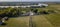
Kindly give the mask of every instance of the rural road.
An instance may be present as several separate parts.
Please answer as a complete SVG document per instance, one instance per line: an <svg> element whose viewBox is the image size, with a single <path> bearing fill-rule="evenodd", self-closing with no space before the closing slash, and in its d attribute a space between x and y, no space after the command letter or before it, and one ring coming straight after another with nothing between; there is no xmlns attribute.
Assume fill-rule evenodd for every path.
<svg viewBox="0 0 60 27"><path fill-rule="evenodd" d="M38 16L40 15L36 16L32 16L32 18L30 18L29 22L30 20L29 24L30 23L29 27L55 27L42 15Z"/></svg>

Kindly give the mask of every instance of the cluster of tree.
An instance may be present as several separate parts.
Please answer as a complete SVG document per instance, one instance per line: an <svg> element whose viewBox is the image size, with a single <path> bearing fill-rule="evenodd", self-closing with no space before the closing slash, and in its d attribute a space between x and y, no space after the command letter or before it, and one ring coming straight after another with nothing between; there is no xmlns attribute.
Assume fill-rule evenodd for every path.
<svg viewBox="0 0 60 27"><path fill-rule="evenodd" d="M55 13L55 11L53 10L42 10L36 9L32 9L30 10L34 12L34 13L39 15L40 14L46 14ZM39 11L39 12L38 13L38 11Z"/></svg>
<svg viewBox="0 0 60 27"><path fill-rule="evenodd" d="M52 10L47 10L49 11L44 10L40 11L41 10L34 8L36 9L30 8L13 8L9 7L7 8L2 8L0 11L0 17L5 17L5 16L9 17L13 17L20 16L25 13L29 12L30 10L34 12L36 14L47 14L55 12ZM38 11L39 11L39 12L38 13Z"/></svg>
<svg viewBox="0 0 60 27"><path fill-rule="evenodd" d="M5 16L9 17L18 16L19 14L19 9L15 8L8 7L10 8L5 8L1 10L0 11L0 17L5 17Z"/></svg>
<svg viewBox="0 0 60 27"><path fill-rule="evenodd" d="M0 8L0 17L6 17L4 16L9 17L13 17L20 16L25 13L30 11L29 8L13 8L10 7L6 8Z"/></svg>

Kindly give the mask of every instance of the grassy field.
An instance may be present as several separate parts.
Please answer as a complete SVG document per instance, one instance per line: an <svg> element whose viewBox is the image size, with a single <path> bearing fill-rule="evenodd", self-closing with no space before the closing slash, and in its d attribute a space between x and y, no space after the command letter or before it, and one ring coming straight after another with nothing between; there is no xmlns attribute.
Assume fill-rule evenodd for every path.
<svg viewBox="0 0 60 27"><path fill-rule="evenodd" d="M0 24L0 27L28 27L29 25L29 20L28 16L26 17L22 17L10 18L7 22L6 20L6 25L5 26L1 26Z"/></svg>
<svg viewBox="0 0 60 27"><path fill-rule="evenodd" d="M58 4L54 4L56 5L50 5L46 8L41 8L39 9L51 10L56 11L56 13L55 13L44 15L32 16L34 17L33 20L36 24L36 27L60 27L60 5Z"/></svg>
<svg viewBox="0 0 60 27"><path fill-rule="evenodd" d="M55 13L53 13L45 15L40 15L32 16L33 26L34 27L60 27L60 5L58 4L53 4L55 5L51 4L46 8L39 8L40 11L41 9L48 10L52 10L57 12ZM7 25L3 26L0 25L0 27L29 27L29 16L25 16L27 17L22 17L10 18L7 22L6 20Z"/></svg>

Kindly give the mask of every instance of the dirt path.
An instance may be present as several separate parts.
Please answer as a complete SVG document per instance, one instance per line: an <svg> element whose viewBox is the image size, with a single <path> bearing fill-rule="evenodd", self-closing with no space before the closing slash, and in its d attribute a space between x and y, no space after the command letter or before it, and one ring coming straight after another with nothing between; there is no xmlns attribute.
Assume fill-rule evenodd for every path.
<svg viewBox="0 0 60 27"><path fill-rule="evenodd" d="M34 26L39 27L55 27L42 15L38 16L33 16L33 21L36 25Z"/></svg>

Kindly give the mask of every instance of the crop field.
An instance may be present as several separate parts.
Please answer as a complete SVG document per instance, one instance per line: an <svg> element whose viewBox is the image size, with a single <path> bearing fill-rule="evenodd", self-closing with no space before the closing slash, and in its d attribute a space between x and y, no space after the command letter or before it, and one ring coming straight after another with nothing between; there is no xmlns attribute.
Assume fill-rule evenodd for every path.
<svg viewBox="0 0 60 27"><path fill-rule="evenodd" d="M5 25L0 25L0 27L56 27L60 27L60 4L49 4L49 6L45 8L37 8L39 13L39 11L41 11L45 10L47 13L49 9L50 10L51 10L55 12L54 14L53 12L49 14L44 14L36 15L32 16L32 17L31 21L33 22L28 22L30 21L30 16L18 17L13 17L9 19L9 20L5 22L7 24ZM31 25L29 24L31 23ZM28 11L28 10L27 9L27 11ZM29 25L30 25L31 26L29 26Z"/></svg>

